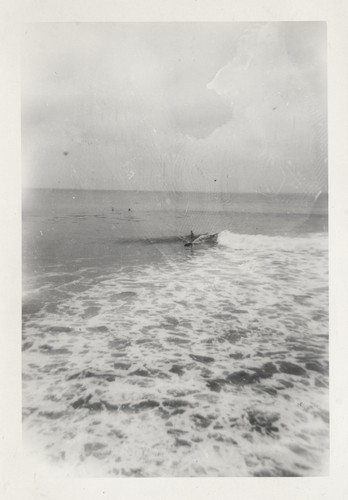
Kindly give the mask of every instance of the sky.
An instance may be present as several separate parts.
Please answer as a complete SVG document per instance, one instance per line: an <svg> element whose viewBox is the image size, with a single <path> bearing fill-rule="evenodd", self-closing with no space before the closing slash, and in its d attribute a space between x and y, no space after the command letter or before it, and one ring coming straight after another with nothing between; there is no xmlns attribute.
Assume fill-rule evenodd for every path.
<svg viewBox="0 0 348 500"><path fill-rule="evenodd" d="M24 188L47 188L275 193L290 192L315 193L327 190L327 89L326 24L318 22L286 23L42 23L24 25L22 41L22 159Z"/></svg>

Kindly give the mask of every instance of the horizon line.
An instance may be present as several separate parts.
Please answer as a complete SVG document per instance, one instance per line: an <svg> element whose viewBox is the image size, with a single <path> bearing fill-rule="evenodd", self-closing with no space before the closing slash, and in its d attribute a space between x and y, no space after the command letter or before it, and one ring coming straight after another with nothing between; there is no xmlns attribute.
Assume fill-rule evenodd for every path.
<svg viewBox="0 0 348 500"><path fill-rule="evenodd" d="M22 190L40 190L63 191L82 191L86 192L89 191L112 192L147 193L174 193L201 194L250 194L271 196L278 195L297 195L312 195L316 196L325 195L329 195L328 191L318 190L320 191L306 192L300 192L292 191L273 193L268 192L246 191L190 191L168 190L158 190L118 189L106 189L96 188L92 189L88 188L67 188L45 187L22 187Z"/></svg>

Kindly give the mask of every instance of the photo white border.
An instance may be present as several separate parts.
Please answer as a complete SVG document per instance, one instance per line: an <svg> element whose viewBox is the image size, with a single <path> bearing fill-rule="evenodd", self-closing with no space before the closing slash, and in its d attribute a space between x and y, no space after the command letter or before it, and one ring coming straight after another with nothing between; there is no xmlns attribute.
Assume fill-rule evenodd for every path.
<svg viewBox="0 0 348 500"><path fill-rule="evenodd" d="M63 499L149 499L153 500L190 499L252 499L340 500L348 497L347 476L347 404L348 327L347 314L348 279L347 250L348 222L347 169L346 165L348 142L347 126L348 114L347 70L348 60L348 0L140 0L136 1L126 0L31 0L14 2L7 0L1 3L0 52L1 84L1 117L0 121L2 144L0 214L2 241L0 248L2 271L0 308L2 321L1 326L0 346L2 355L0 393L2 407L0 413L1 473L0 492L1 498L14 500ZM122 22L126 21L153 22L202 21L206 22L279 21L323 21L327 23L328 38L329 126L329 195L330 291L330 388L331 442L330 475L326 477L302 478L233 478L87 479L77 479L60 475L58 470L34 463L24 456L21 426L21 173L20 116L20 45L22 24L36 22Z"/></svg>

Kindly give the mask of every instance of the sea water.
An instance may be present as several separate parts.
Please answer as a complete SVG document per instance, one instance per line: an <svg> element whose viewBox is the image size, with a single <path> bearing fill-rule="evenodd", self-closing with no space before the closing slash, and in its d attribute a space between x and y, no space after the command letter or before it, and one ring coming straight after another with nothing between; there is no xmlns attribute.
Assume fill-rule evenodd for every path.
<svg viewBox="0 0 348 500"><path fill-rule="evenodd" d="M327 196L292 195L273 196L247 194L157 193L34 190L23 193L23 434L26 448L31 455L81 476L305 476L328 474L329 420L328 391L328 309ZM192 231L218 233L216 244L184 247L184 237Z"/></svg>

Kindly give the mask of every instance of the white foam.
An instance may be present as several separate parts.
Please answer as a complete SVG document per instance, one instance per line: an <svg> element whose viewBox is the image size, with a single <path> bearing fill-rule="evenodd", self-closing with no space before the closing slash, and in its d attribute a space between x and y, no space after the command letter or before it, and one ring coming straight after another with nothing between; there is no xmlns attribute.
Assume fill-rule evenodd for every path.
<svg viewBox="0 0 348 500"><path fill-rule="evenodd" d="M314 233L311 235L292 237L294 236L273 236L258 234L260 235L254 235L234 233L228 230L224 230L219 233L218 238L218 243L223 246L233 249L241 249L245 248L252 251L256 249L262 250L263 249L284 250L295 251L293 250L310 249L323 250L327 249L328 244L327 233Z"/></svg>
<svg viewBox="0 0 348 500"><path fill-rule="evenodd" d="M326 387L318 387L316 380L326 378L311 370L303 377L280 373L258 384L244 385L225 385L220 392L214 392L206 384L212 380L225 378L232 373L259 367L266 362L279 363L283 361L305 364L296 358L311 351L316 360L326 362L325 339L317 336L327 334L327 241L323 235L295 238L241 235L223 231L218 238L219 245L212 248L198 249L184 261L173 261L157 266L149 265L126 269L118 273L104 270L99 279L88 269L80 271L81 282L90 284L89 289L72 294L74 284L56 286L62 299L66 285L70 291L57 307L57 312L40 315L26 328L26 338L34 342L34 346L23 353L24 390L23 406L36 409L24 421L25 431L39 437L42 453L53 460L70 462L79 475L94 473L95 465L107 475L250 475L265 470L271 475L281 468L305 475L318 473L327 453L328 425L325 419L328 401ZM159 403L160 407L137 412L75 409L70 404L91 394L91 402L106 401L112 405L133 404L151 400ZM250 410L279 413L278 431L270 434L255 431L247 417ZM173 415L164 402L170 400L185 400L184 412ZM51 326L72 327L72 331L51 332L47 329ZM197 425L196 413L209 420L207 427ZM212 357L214 362L197 362L191 355ZM48 412L65 411L62 417L48 418ZM181 375L170 370L174 364L184 368ZM114 381L92 375L115 374ZM258 389L259 385L275 390L273 395ZM115 363L130 364L129 368L115 368ZM294 386L280 389L284 379ZM147 370L148 376L133 374L139 370ZM55 354L55 350L65 348L69 353ZM101 450L88 452L93 443ZM83 376L83 369L91 372L92 376ZM85 311L94 306L90 317ZM178 435L167 432L177 429Z"/></svg>

